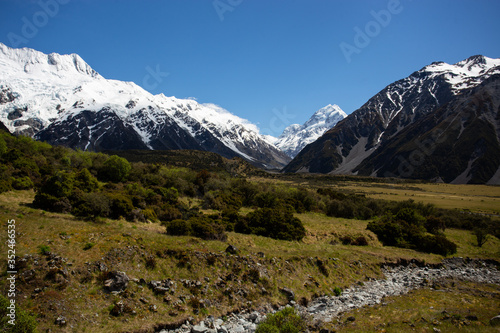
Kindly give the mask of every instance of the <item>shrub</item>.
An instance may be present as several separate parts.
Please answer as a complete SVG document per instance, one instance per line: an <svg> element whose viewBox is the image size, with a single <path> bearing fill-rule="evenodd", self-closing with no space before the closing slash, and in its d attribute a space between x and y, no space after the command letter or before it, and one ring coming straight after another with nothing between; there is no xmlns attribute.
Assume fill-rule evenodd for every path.
<svg viewBox="0 0 500 333"><path fill-rule="evenodd" d="M333 291L336 296L340 296L342 293L342 289L340 287L336 286L333 290Z"/></svg>
<svg viewBox="0 0 500 333"><path fill-rule="evenodd" d="M352 245L359 246L367 246L368 244L368 243L367 239L363 236L358 236L352 243Z"/></svg>
<svg viewBox="0 0 500 333"><path fill-rule="evenodd" d="M307 324L305 319L301 317L295 309L291 307L285 307L284 309L273 314L267 315L266 319L259 324L255 332L258 333L299 333L307 331Z"/></svg>
<svg viewBox="0 0 500 333"><path fill-rule="evenodd" d="M15 306L15 325L12 325L9 323L10 317L6 316L11 312L8 308L11 304L9 299L0 294L0 325L2 332L17 333L33 333L37 332L37 323L36 318L27 312L18 308L19 307Z"/></svg>
<svg viewBox="0 0 500 333"><path fill-rule="evenodd" d="M98 180L93 176L87 168L83 168L83 169L76 173L74 180L75 181L74 186L82 191L87 193L92 192L97 190L99 186Z"/></svg>
<svg viewBox="0 0 500 333"><path fill-rule="evenodd" d="M198 237L207 240L216 240L225 241L227 240L227 236L224 231L224 227L216 221L207 217L194 217L189 219L191 226L192 236Z"/></svg>
<svg viewBox="0 0 500 333"><path fill-rule="evenodd" d="M45 255L49 254L50 252L50 247L47 245L40 245L38 246L39 252L40 254Z"/></svg>
<svg viewBox="0 0 500 333"><path fill-rule="evenodd" d="M286 208L262 208L250 213L244 218L237 222L235 226L235 231L242 233L250 233L281 240L300 241L305 237L306 231L302 223L298 218L294 217L292 211Z"/></svg>
<svg viewBox="0 0 500 333"><path fill-rule="evenodd" d="M345 235L347 236L342 236L340 239L341 243L344 245L351 245L353 242L353 238L352 240L351 236Z"/></svg>
<svg viewBox="0 0 500 333"><path fill-rule="evenodd" d="M132 211L134 207L130 198L120 193L114 193L112 194L110 193L106 195L110 203L110 218L117 219L121 217L125 217L129 215Z"/></svg>
<svg viewBox="0 0 500 333"><path fill-rule="evenodd" d="M189 222L184 220L178 219L163 224L166 224L167 234L170 235L177 236L181 236L190 235L191 233L191 226Z"/></svg>
<svg viewBox="0 0 500 333"><path fill-rule="evenodd" d="M95 220L100 217L105 217L109 216L110 212L110 201L108 197L100 193L85 193L81 199L81 201L77 203L72 212L76 216L87 219Z"/></svg>
<svg viewBox="0 0 500 333"><path fill-rule="evenodd" d="M448 240L445 236L441 235L424 235L419 237L417 245L417 249L422 252L433 253L445 256L451 255L457 252L457 245L451 241Z"/></svg>
<svg viewBox="0 0 500 333"><path fill-rule="evenodd" d="M482 228L475 228L473 232L476 238L477 244L478 247L482 247L488 240L488 231Z"/></svg>
<svg viewBox="0 0 500 333"><path fill-rule="evenodd" d="M125 159L116 155L113 155L106 160L99 171L99 175L102 179L107 180L114 182L119 182L125 179L128 175L131 169L130 163Z"/></svg>
<svg viewBox="0 0 500 333"><path fill-rule="evenodd" d="M428 234L424 226L425 219L413 209L404 207L400 209L396 215L388 214L379 220L368 223L367 229L375 233L380 241L385 245L416 249L417 250L423 252L439 254L444 256L456 253L457 246L443 235L439 234L436 235Z"/></svg>
<svg viewBox="0 0 500 333"><path fill-rule="evenodd" d="M88 242L84 245L83 250L88 250L92 248L95 244L96 243Z"/></svg>
<svg viewBox="0 0 500 333"><path fill-rule="evenodd" d="M12 179L12 187L17 190L25 190L30 189L34 187L34 185L30 177L26 176L25 177L15 178Z"/></svg>
<svg viewBox="0 0 500 333"><path fill-rule="evenodd" d="M58 171L52 176L47 179L42 185L39 191L39 193L47 194L56 198L69 197L72 193L74 182L73 175L64 171Z"/></svg>

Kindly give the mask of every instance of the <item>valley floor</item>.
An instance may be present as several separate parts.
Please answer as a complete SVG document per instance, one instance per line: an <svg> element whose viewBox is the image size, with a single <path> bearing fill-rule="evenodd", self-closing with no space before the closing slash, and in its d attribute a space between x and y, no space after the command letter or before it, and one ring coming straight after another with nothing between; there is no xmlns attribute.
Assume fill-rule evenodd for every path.
<svg viewBox="0 0 500 333"><path fill-rule="evenodd" d="M66 332L150 332L176 327L187 320L196 323L206 318L230 317L234 311L266 312L288 303L289 299L283 288L292 289L296 303L309 306L322 297L333 297L336 287L344 291L353 286L361 286L384 276L381 265L415 262L436 265L443 260L441 256L416 252L411 250L381 246L374 234L366 230L367 221L333 218L317 213L297 214L306 227L307 235L302 242L280 241L258 236L229 233L227 242L206 241L191 237L166 236L164 227L154 223L133 223L122 220L106 220L99 224L79 220L70 215L45 212L29 207L35 194L31 191L14 191L0 194L0 216L5 232L0 235L0 241L5 245L7 220L15 219L17 235L16 253L23 261L16 284L18 305L36 316L39 331ZM448 331L470 323L465 329L472 331L481 331L498 309L500 302L497 286L445 279L442 287L420 289L401 296L386 298L377 305L347 312L326 324L328 329L343 331L380 331L400 331L414 328L418 331L427 331L435 327ZM481 249L475 246L472 232L461 230L447 230L446 235L459 245L457 256L499 260L500 241L492 236ZM111 271L124 271L130 279L125 291L116 293L106 291L104 284ZM368 241L368 246L341 245L337 240L344 235L356 236L363 235ZM153 280L167 283L171 286L164 294L156 292L152 285ZM0 287L4 296L8 287L5 272L0 280ZM240 250L237 254L225 253L229 243ZM393 314L398 308L404 309L398 317ZM478 320L470 320L466 316L476 316Z"/></svg>

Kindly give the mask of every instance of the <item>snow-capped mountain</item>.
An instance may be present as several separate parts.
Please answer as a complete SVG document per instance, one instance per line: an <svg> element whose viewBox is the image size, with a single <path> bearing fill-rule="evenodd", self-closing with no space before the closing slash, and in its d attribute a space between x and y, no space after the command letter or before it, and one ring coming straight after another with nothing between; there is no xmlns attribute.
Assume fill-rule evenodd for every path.
<svg viewBox="0 0 500 333"><path fill-rule="evenodd" d="M328 130L335 126L340 121L344 119L348 115L337 105L332 105L330 104L315 112L311 118L302 125L297 124L293 124L287 127L279 137L275 143L275 146L282 150L289 156L293 158L307 145L315 141Z"/></svg>
<svg viewBox="0 0 500 333"><path fill-rule="evenodd" d="M412 178L441 179L447 182L465 182L496 183L500 182L500 132L500 119L498 115L498 88L500 77L500 59L493 59L482 56L474 56L452 65L441 62L433 63L403 79L389 85L316 141L303 149L283 170L289 172L300 172L339 173Z"/></svg>
<svg viewBox="0 0 500 333"><path fill-rule="evenodd" d="M201 104L193 100L151 94L134 83L105 79L95 71L78 55L45 54L28 48L14 49L0 43L0 120L12 132L31 136L48 142L87 150L152 149L194 149L216 152L227 158L241 157L256 165L271 168L279 168L291 159L260 135L256 126L213 104Z"/></svg>

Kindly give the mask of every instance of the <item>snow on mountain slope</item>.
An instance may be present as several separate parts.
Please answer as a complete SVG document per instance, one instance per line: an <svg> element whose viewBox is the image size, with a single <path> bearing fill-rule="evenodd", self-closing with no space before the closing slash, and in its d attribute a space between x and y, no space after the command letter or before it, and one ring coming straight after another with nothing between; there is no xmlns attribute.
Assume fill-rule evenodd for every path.
<svg viewBox="0 0 500 333"><path fill-rule="evenodd" d="M338 122L348 116L338 105L332 105L330 104L314 113L309 120L304 123L303 125L295 124L288 126L278 138L274 144L289 156L293 158L307 145L315 141L328 130L335 126Z"/></svg>
<svg viewBox="0 0 500 333"><path fill-rule="evenodd" d="M455 94L458 94L461 90L473 88L492 75L500 73L500 59L493 59L480 55L476 55L452 65L442 62L436 62L420 70L428 73L432 73L431 79L440 75L444 75L445 80L452 85Z"/></svg>
<svg viewBox="0 0 500 333"><path fill-rule="evenodd" d="M12 132L32 136L52 143L93 150L138 148L153 149L195 149L213 151L229 158L239 156L257 165L272 168L281 167L289 161L289 157L270 144L265 137L259 134L256 126L213 104L200 104L193 100L151 94L134 83L105 79L95 71L78 55L45 54L31 49L12 49L0 43L0 119Z"/></svg>

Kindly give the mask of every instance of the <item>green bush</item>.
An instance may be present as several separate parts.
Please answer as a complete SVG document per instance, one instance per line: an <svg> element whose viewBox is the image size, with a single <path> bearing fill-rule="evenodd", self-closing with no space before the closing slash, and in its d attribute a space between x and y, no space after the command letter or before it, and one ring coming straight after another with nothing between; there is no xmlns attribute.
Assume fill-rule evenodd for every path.
<svg viewBox="0 0 500 333"><path fill-rule="evenodd" d="M118 219L121 217L126 217L131 213L134 208L134 206L130 198L125 195L121 193L106 193L106 196L109 201L109 216L114 219Z"/></svg>
<svg viewBox="0 0 500 333"><path fill-rule="evenodd" d="M84 168L77 172L74 178L74 187L79 189L82 191L87 193L95 191L99 188L99 184L97 179L93 176L87 168Z"/></svg>
<svg viewBox="0 0 500 333"><path fill-rule="evenodd" d="M26 176L18 178L13 178L11 183L13 188L17 190L24 190L31 189L35 186L34 185L30 177Z"/></svg>
<svg viewBox="0 0 500 333"><path fill-rule="evenodd" d="M37 323L36 318L27 312L22 310L15 306L15 326L8 322L12 319L6 315L10 314L8 307L12 305L8 299L0 294L0 331L7 333L33 333L37 332Z"/></svg>
<svg viewBox="0 0 500 333"><path fill-rule="evenodd" d="M74 182L73 175L67 172L63 171L58 171L52 176L47 179L42 185L39 191L39 193L47 194L56 198L60 198L69 197L72 193Z"/></svg>
<svg viewBox="0 0 500 333"><path fill-rule="evenodd" d="M99 171L99 176L104 180L115 182L119 182L124 180L128 175L131 169L132 168L130 164L127 160L116 155L113 155L106 160L103 164Z"/></svg>
<svg viewBox="0 0 500 333"><path fill-rule="evenodd" d="M224 227L215 220L208 217L194 217L189 220L191 226L191 230L192 236L198 237L207 240L214 240L225 241L227 240L227 236L224 231Z"/></svg>
<svg viewBox="0 0 500 333"><path fill-rule="evenodd" d="M110 213L110 201L108 197L100 193L85 193L79 202L75 206L72 211L73 215L86 219L95 220L101 217L108 217Z"/></svg>
<svg viewBox="0 0 500 333"><path fill-rule="evenodd" d="M284 309L273 314L267 315L266 319L259 324L255 332L258 333L299 333L306 332L307 328L307 323L305 319L299 315L297 311L291 307L285 307Z"/></svg>
<svg viewBox="0 0 500 333"><path fill-rule="evenodd" d="M167 233L168 235L179 236L183 236L190 235L191 233L191 226L190 222L184 220L178 219L162 224L166 225Z"/></svg>
<svg viewBox="0 0 500 333"><path fill-rule="evenodd" d="M457 246L443 235L439 234L428 234L428 232L437 232L440 228L435 228L436 224L441 227L438 220L437 222L432 218L424 219L414 208L402 207L395 216L390 213L378 220L368 223L367 229L375 233L383 245L410 248L423 252L439 254L444 256L456 253ZM428 225L431 230L426 230L425 225Z"/></svg>
<svg viewBox="0 0 500 333"><path fill-rule="evenodd" d="M88 242L84 245L83 250L88 250L92 248L95 244L96 243Z"/></svg>
<svg viewBox="0 0 500 333"><path fill-rule="evenodd" d="M45 255L49 254L50 252L50 247L47 245L40 245L38 246L39 252L40 254Z"/></svg>
<svg viewBox="0 0 500 333"><path fill-rule="evenodd" d="M306 231L302 223L298 218L294 217L291 209L283 208L262 208L249 213L246 217L237 222L235 226L235 231L240 233L253 234L268 237L275 239L294 241L300 241L305 237Z"/></svg>

